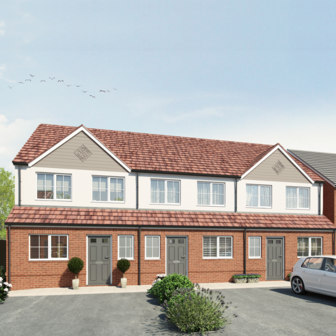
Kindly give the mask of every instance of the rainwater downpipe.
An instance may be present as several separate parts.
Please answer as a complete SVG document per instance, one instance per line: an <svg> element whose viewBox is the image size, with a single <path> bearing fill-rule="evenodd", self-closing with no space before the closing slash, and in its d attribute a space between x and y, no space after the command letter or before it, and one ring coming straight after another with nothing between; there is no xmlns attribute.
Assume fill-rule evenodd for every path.
<svg viewBox="0 0 336 336"><path fill-rule="evenodd" d="M234 212L237 212L237 186L238 180L236 177L234 187L234 194L235 192L234 199Z"/></svg>
<svg viewBox="0 0 336 336"><path fill-rule="evenodd" d="M10 238L11 231L11 227L12 226L8 225L8 283L11 283L11 266L10 268L11 262L11 242L10 244L11 240Z"/></svg>
<svg viewBox="0 0 336 336"><path fill-rule="evenodd" d="M334 234L333 249L333 255L335 255L335 251L336 245L335 247L336 243L336 230L334 230Z"/></svg>
<svg viewBox="0 0 336 336"><path fill-rule="evenodd" d="M136 209L139 209L139 177L137 172L136 175Z"/></svg>
<svg viewBox="0 0 336 336"><path fill-rule="evenodd" d="M318 215L321 215L321 185L319 182L318 191Z"/></svg>
<svg viewBox="0 0 336 336"><path fill-rule="evenodd" d="M243 241L244 245L244 270L243 274L246 274L246 228L244 231L244 243Z"/></svg>
<svg viewBox="0 0 336 336"><path fill-rule="evenodd" d="M21 166L18 166L18 206L21 206Z"/></svg>
<svg viewBox="0 0 336 336"><path fill-rule="evenodd" d="M141 227L139 227L138 236L138 284L140 287L141 283Z"/></svg>

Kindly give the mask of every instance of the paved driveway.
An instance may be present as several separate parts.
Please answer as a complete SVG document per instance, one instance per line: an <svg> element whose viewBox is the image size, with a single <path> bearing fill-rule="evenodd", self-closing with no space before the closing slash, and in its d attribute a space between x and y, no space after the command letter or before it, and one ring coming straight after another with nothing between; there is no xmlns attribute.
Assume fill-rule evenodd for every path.
<svg viewBox="0 0 336 336"><path fill-rule="evenodd" d="M5 304L0 305L0 333L4 335L32 335L36 336L55 335L172 335L180 334L171 325L163 322L164 315L158 308L156 300L144 293L126 293L122 294L108 294L65 296L13 297L8 299ZM335 335L336 298L310 293L304 296L294 296L289 288L277 289L255 288L253 289L237 289L223 290L224 294L229 301L233 301L233 305L237 305L238 318L232 319L232 324L215 334L232 336L239 335Z"/></svg>

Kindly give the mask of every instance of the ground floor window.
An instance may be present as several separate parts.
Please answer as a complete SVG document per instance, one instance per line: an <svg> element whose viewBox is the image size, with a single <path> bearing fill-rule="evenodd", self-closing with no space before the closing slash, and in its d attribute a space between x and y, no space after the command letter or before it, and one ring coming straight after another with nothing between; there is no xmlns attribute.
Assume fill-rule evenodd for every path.
<svg viewBox="0 0 336 336"><path fill-rule="evenodd" d="M298 237L297 240L297 257L313 256L322 255L322 238L320 237Z"/></svg>
<svg viewBox="0 0 336 336"><path fill-rule="evenodd" d="M228 236L219 236L217 237L203 237L203 258L206 259L232 258L232 237Z"/></svg>
<svg viewBox="0 0 336 336"><path fill-rule="evenodd" d="M134 259L134 237L132 236L125 235L121 235L119 236L118 237L118 259Z"/></svg>
<svg viewBox="0 0 336 336"><path fill-rule="evenodd" d="M160 236L146 236L145 239L145 252L146 250L145 258L148 259L160 259Z"/></svg>
<svg viewBox="0 0 336 336"><path fill-rule="evenodd" d="M68 260L68 235L30 235L29 239L30 247L30 259L33 260L43 259L46 260L61 260L59 259Z"/></svg>
<svg viewBox="0 0 336 336"><path fill-rule="evenodd" d="M261 237L249 237L249 258L252 259L261 258Z"/></svg>

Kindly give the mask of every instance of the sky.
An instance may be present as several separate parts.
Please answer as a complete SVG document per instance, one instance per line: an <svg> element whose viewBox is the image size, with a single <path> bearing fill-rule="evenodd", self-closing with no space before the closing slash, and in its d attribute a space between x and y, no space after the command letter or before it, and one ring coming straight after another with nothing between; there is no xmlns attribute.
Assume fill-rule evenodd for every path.
<svg viewBox="0 0 336 336"><path fill-rule="evenodd" d="M199 0L127 0L123 1L105 0L60 0L36 1L2 0L0 15L0 166L13 171L12 160L38 125L44 123L118 130L270 144L281 143L285 148L331 152L336 153L335 129L336 121L336 2L332 0L315 1Z"/></svg>

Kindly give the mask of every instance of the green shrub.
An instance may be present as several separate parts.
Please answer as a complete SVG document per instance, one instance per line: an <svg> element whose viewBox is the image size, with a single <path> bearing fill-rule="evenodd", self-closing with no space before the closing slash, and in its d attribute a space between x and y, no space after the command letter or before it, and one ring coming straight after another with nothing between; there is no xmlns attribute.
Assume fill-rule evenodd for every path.
<svg viewBox="0 0 336 336"><path fill-rule="evenodd" d="M287 276L288 278L288 280L290 280L291 274L290 272Z"/></svg>
<svg viewBox="0 0 336 336"><path fill-rule="evenodd" d="M0 303L3 303L5 300L7 298L9 289L13 286L12 285L6 282L4 278L3 278L0 273ZM1 272L2 272L1 268L0 271Z"/></svg>
<svg viewBox="0 0 336 336"><path fill-rule="evenodd" d="M129 260L125 259L120 259L117 264L117 268L123 273L123 277L124 277L124 273L130 268L130 264Z"/></svg>
<svg viewBox="0 0 336 336"><path fill-rule="evenodd" d="M172 274L165 277L160 281L156 282L149 291L150 294L154 295L160 302L161 303L165 301L165 300L169 301L171 297L173 292L178 288L193 288L193 285L189 278L183 275L176 274Z"/></svg>
<svg viewBox="0 0 336 336"><path fill-rule="evenodd" d="M262 276L259 274L236 274L231 277L235 279L250 278L259 278Z"/></svg>
<svg viewBox="0 0 336 336"><path fill-rule="evenodd" d="M162 305L166 312L168 320L177 326L181 331L189 333L194 332L200 332L215 331L229 323L229 317L224 315L226 310L231 303L224 302L224 297L220 291L213 291L209 289L200 288L200 285L195 285L195 288L179 288L174 291L169 302L165 301ZM233 314L236 318L237 314Z"/></svg>
<svg viewBox="0 0 336 336"><path fill-rule="evenodd" d="M79 258L77 257L73 257L73 258L69 260L68 264L68 268L71 272L75 274L75 278L77 279L77 276L79 272L83 269L84 265L83 261Z"/></svg>

